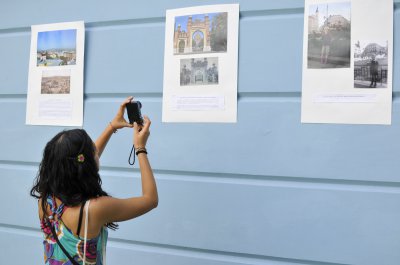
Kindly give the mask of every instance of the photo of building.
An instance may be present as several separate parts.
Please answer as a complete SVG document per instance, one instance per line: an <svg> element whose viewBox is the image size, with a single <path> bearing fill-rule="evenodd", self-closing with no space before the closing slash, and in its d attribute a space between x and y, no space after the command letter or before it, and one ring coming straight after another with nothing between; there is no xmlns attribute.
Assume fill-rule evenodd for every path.
<svg viewBox="0 0 400 265"><path fill-rule="evenodd" d="M354 45L354 88L387 88L388 70L388 41L356 41Z"/></svg>
<svg viewBox="0 0 400 265"><path fill-rule="evenodd" d="M70 92L70 80L71 76L70 74L70 70L65 70L67 71L43 71L41 83L41 94L69 94Z"/></svg>
<svg viewBox="0 0 400 265"><path fill-rule="evenodd" d="M173 48L174 46L174 54L195 53L222 52L226 52L227 48L227 20L228 16L226 12L221 13L201 14L177 17L175 18L174 41Z"/></svg>
<svg viewBox="0 0 400 265"><path fill-rule="evenodd" d="M48 31L38 33L37 47L37 66L51 66L76 65L76 32L75 28L70 30L66 30Z"/></svg>
<svg viewBox="0 0 400 265"><path fill-rule="evenodd" d="M209 58L201 58L193 59L195 58L187 59L180 59L180 86L197 85L217 85L219 80L218 71L218 57L211 57Z"/></svg>
<svg viewBox="0 0 400 265"><path fill-rule="evenodd" d="M312 5L309 6L308 24L308 68L320 69L321 68L350 68L350 54L351 46L350 42L351 34L351 6L350 2L335 2L326 4Z"/></svg>

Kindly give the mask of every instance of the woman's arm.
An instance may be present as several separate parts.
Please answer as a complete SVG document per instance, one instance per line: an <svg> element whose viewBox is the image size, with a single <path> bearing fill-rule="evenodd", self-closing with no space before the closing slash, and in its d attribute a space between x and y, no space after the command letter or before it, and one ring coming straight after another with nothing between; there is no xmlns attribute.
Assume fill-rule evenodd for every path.
<svg viewBox="0 0 400 265"><path fill-rule="evenodd" d="M95 142L96 148L98 152L98 156L100 157L113 133L118 129L125 127L133 127L132 125L127 122L124 118L124 115L126 104L130 102L133 98L134 97L128 97L120 106L118 111L116 115L112 121L108 124L102 133Z"/></svg>
<svg viewBox="0 0 400 265"><path fill-rule="evenodd" d="M148 159L147 154L143 152L138 154L138 157L141 174L142 188L142 195L139 197L134 197L126 199L121 199L105 196L96 199L93 204L92 208L95 213L97 219L104 224L106 223L123 221L131 219L141 215L158 206L158 195L157 188L153 172ZM147 116L144 116L144 123L143 127L138 126L135 122L134 127L134 144L138 150L145 148L147 140L150 134L149 128L151 123Z"/></svg>
<svg viewBox="0 0 400 265"><path fill-rule="evenodd" d="M151 166L147 156L147 150L145 149L148 138L150 134L149 129L151 122L146 115L144 118L144 126L140 130L139 126L135 122L134 127L135 135L138 135L134 139L134 143L138 150L143 149L146 151L138 154L138 157L141 174L142 186L142 196L146 201L149 205L150 210L153 208L157 207L158 203L158 194L156 184Z"/></svg>

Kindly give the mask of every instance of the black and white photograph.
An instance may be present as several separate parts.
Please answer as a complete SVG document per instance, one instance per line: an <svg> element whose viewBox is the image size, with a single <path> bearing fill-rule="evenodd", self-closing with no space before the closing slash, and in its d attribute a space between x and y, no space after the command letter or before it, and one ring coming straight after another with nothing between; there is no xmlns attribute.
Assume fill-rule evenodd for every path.
<svg viewBox="0 0 400 265"><path fill-rule="evenodd" d="M308 69L314 69L337 68L350 68L351 46L351 2L331 2L333 3L313 4L308 7Z"/></svg>
<svg viewBox="0 0 400 265"><path fill-rule="evenodd" d="M70 87L71 71L69 70L56 70L54 71L43 71L42 75L41 84L41 94L70 94Z"/></svg>
<svg viewBox="0 0 400 265"><path fill-rule="evenodd" d="M387 88L388 70L388 41L363 41L359 40L354 43L354 88Z"/></svg>
<svg viewBox="0 0 400 265"><path fill-rule="evenodd" d="M218 57L209 57L205 58L200 58L180 59L180 86L205 85L218 85L219 81L218 68Z"/></svg>
<svg viewBox="0 0 400 265"><path fill-rule="evenodd" d="M199 14L175 17L173 47L174 45L174 54L200 53L223 52L227 52L227 27L228 13L226 12L217 13Z"/></svg>

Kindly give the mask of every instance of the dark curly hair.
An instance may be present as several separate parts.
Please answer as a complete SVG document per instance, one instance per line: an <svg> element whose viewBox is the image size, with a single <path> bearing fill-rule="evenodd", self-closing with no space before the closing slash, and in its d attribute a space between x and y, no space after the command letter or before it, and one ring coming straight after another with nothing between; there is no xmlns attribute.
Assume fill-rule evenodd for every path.
<svg viewBox="0 0 400 265"><path fill-rule="evenodd" d="M54 196L58 198L67 206L78 206L90 199L102 196L109 196L106 192L102 190L101 186L102 182L99 173L98 162L96 161L95 146L92 140L85 130L81 129L74 129L72 130L65 130L59 133L50 140L46 145L43 154L43 158L40 164L38 173L35 180L35 183L30 192L30 195L41 200L41 206L43 210L43 220L48 218L47 214L45 210L48 206L47 199L48 196ZM117 229L118 225L114 223L110 223L106 226L112 229ZM84 161L78 161L78 155L83 155Z"/></svg>

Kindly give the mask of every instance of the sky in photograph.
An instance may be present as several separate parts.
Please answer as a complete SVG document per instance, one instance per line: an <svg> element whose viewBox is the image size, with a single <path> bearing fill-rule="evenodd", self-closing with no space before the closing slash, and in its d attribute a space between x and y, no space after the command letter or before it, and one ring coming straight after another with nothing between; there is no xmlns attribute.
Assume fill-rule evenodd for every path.
<svg viewBox="0 0 400 265"><path fill-rule="evenodd" d="M76 49L76 29L71 29L69 30L61 30L53 31L39 32L38 35L38 42L37 49L39 50L62 49Z"/></svg>
<svg viewBox="0 0 400 265"><path fill-rule="evenodd" d="M181 26L181 30L187 32L187 24L188 18L190 15L186 16L183 16L175 17L175 30L177 30L179 25ZM192 17L192 21L194 21L197 19L203 21L206 14L194 14L196 15L191 15ZM210 30L211 28L211 24L213 17L221 13L210 13L206 15L210 16L209 17L210 25Z"/></svg>
<svg viewBox="0 0 400 265"><path fill-rule="evenodd" d="M335 2L331 3L327 3L314 5L310 5L309 10L309 15L315 15L318 6L319 14L319 26L322 26L325 20L325 18L330 16L331 15L340 15L350 21L351 19L351 3L349 2Z"/></svg>
<svg viewBox="0 0 400 265"><path fill-rule="evenodd" d="M387 47L387 41L377 40L373 41L375 40L370 40L366 41L360 40L359 43L360 43L360 47L362 50L365 49L366 46L372 43L375 43L383 47ZM354 43L358 43L358 41L357 41Z"/></svg>

